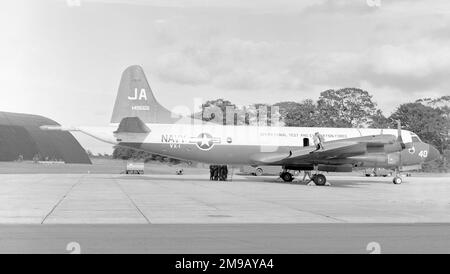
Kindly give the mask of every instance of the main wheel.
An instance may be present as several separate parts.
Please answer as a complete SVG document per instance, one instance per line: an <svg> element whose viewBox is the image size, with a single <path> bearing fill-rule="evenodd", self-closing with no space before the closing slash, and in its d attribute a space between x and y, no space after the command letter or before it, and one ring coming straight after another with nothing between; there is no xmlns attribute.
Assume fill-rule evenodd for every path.
<svg viewBox="0 0 450 274"><path fill-rule="evenodd" d="M262 176L264 172L263 173L263 169L259 168L258 167L255 171L255 176Z"/></svg>
<svg viewBox="0 0 450 274"><path fill-rule="evenodd" d="M322 174L318 174L313 177L314 184L315 183L317 185L321 186L325 185L327 180L326 181L326 177Z"/></svg>
<svg viewBox="0 0 450 274"><path fill-rule="evenodd" d="M393 178L393 183L396 184L401 184L402 182L402 178L397 176Z"/></svg>
<svg viewBox="0 0 450 274"><path fill-rule="evenodd" d="M287 172L283 172L280 176L283 180L285 182L292 182L294 178L293 177L291 173Z"/></svg>

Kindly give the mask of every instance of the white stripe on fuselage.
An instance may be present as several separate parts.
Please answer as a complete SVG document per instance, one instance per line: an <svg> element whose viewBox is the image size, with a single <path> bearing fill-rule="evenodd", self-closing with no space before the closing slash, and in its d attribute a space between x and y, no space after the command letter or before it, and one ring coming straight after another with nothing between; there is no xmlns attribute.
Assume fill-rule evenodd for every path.
<svg viewBox="0 0 450 274"><path fill-rule="evenodd" d="M117 144L121 142L130 143L162 144L166 143L189 144L198 139L201 134L208 134L214 138L216 145L269 146L286 146L299 147L303 146L303 139L308 138L311 145L313 142L313 138L315 131L321 133L327 141L357 137L384 134L397 135L397 129L367 129L345 128L323 128L301 127L275 127L253 126L227 126L206 124L204 125L167 124L146 124L151 131L145 138L142 134L132 134L124 133L116 135L114 133L118 126L114 125L107 127L80 127L79 130L102 141L113 144ZM405 143L411 142L411 132L402 130L402 138Z"/></svg>

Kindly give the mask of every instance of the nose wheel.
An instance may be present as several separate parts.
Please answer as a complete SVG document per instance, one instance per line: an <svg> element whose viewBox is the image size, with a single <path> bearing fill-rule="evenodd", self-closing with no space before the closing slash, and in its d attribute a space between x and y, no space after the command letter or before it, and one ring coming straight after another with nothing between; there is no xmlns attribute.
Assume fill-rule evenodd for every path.
<svg viewBox="0 0 450 274"><path fill-rule="evenodd" d="M395 177L393 179L393 183L396 184L400 184L402 183L402 179L400 173L401 175L400 170L400 169L398 166L395 170Z"/></svg>
<svg viewBox="0 0 450 274"><path fill-rule="evenodd" d="M396 184L401 184L402 182L402 178L399 176L397 176L393 178L393 183Z"/></svg>

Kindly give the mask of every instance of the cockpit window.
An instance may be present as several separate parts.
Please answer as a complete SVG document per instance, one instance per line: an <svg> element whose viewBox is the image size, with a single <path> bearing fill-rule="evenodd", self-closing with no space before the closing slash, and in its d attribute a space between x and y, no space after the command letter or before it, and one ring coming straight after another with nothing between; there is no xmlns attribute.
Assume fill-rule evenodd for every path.
<svg viewBox="0 0 450 274"><path fill-rule="evenodd" d="M418 136L416 135L412 135L411 138L412 138L412 142L422 142Z"/></svg>

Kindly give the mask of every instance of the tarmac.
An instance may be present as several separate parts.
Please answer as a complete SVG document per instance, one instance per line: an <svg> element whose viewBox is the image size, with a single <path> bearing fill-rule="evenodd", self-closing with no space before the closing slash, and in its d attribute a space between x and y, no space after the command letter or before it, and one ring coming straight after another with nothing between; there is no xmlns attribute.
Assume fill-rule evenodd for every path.
<svg viewBox="0 0 450 274"><path fill-rule="evenodd" d="M380 178L356 176L327 176L332 185L328 187L308 186L303 183L284 183L273 177L256 177L235 175L231 182L210 182L206 174L166 175L57 174L0 174L0 224L212 224L216 223L239 224L270 223L274 224L313 223L450 223L450 177L407 177L402 185L393 185L390 178Z"/></svg>
<svg viewBox="0 0 450 274"><path fill-rule="evenodd" d="M66 174L61 166L55 172L38 171L31 173L0 174L0 253L68 253L67 244L74 242L81 245L84 253L330 253L369 253L368 244L373 242L380 244L384 253L450 253L450 177L417 175L405 178L402 185L392 185L391 178L375 177L364 177L360 174L344 175L327 175L330 187L308 186L302 182L285 183L274 177L267 176L259 177L238 175L234 174L230 182L210 182L206 171L194 169L185 171L185 175L176 175L167 171L163 174L149 172L145 175L104 174L81 170L76 174Z"/></svg>

